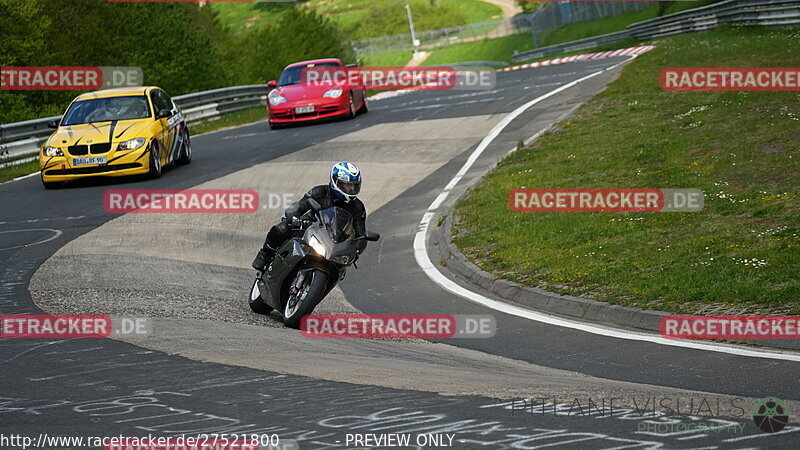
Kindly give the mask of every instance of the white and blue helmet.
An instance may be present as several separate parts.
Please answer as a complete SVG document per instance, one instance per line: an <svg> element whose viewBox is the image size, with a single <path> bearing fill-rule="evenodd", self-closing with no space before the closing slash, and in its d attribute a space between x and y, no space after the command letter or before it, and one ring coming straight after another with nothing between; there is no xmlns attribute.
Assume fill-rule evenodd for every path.
<svg viewBox="0 0 800 450"><path fill-rule="evenodd" d="M362 179L360 170L355 164L347 162L339 162L332 167L330 177L330 186L335 194L341 198L346 202L348 202L357 197L360 191Z"/></svg>

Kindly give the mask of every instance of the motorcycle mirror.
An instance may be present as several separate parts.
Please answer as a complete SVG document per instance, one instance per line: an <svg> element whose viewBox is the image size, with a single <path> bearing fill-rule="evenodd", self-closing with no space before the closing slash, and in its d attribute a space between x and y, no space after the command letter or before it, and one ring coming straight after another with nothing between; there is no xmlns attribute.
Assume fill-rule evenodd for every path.
<svg viewBox="0 0 800 450"><path fill-rule="evenodd" d="M315 200L313 198L309 198L308 197L307 202L311 207L314 211L320 211L322 208L320 204Z"/></svg>
<svg viewBox="0 0 800 450"><path fill-rule="evenodd" d="M365 237L366 240L369 241L377 241L380 239L380 235L378 233L367 231Z"/></svg>

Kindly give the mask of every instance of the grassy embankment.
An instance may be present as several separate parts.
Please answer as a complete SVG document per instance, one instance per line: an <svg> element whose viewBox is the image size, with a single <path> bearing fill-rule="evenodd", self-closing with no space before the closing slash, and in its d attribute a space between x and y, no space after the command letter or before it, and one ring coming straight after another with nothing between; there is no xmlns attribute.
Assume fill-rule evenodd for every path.
<svg viewBox="0 0 800 450"><path fill-rule="evenodd" d="M500 277L554 291L603 300L617 304L687 313L710 312L716 308L753 313L800 313L800 99L797 92L665 92L659 87L658 76L661 68L690 66L743 67L775 66L796 68L800 63L800 47L790 45L800 37L800 31L751 28L723 29L658 40L656 48L625 68L621 76L568 120L530 146L508 157L456 207L455 242L472 261ZM699 188L705 192L705 210L694 213L513 213L506 204L509 190L519 188Z"/></svg>
<svg viewBox="0 0 800 450"><path fill-rule="evenodd" d="M413 0L409 1L391 0L376 1L372 0L311 0L297 4L301 7L315 11L337 25L348 38L353 39L394 34L408 33L408 25L405 4L411 5L416 30L420 31L486 21L502 17L500 8L479 0L439 0L433 5L428 0ZM231 3L220 2L208 4L218 14L221 22L238 32L261 27L275 20L293 3Z"/></svg>
<svg viewBox="0 0 800 450"><path fill-rule="evenodd" d="M534 47L533 36L527 33L450 46L434 51L425 62L425 65L439 65L472 61L494 61L511 63L513 52L529 50ZM658 12L658 5L643 10L631 12L615 16L563 26L555 30L540 34L539 39L539 46L545 46L572 41L589 37L624 30L629 24L656 17ZM702 0L690 2L675 2L666 10L667 14L701 6L713 2L709 0ZM619 48L639 44L633 39L606 47L570 53L575 54ZM553 55L542 59L550 59L560 55Z"/></svg>

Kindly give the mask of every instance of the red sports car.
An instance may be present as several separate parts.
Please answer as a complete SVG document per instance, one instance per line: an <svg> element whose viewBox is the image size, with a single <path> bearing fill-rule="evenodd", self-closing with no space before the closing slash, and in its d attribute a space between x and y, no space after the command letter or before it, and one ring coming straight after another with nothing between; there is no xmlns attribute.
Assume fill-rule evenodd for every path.
<svg viewBox="0 0 800 450"><path fill-rule="evenodd" d="M350 85L347 74L357 70L353 65L344 66L339 59L330 58L294 63L285 68L278 81L270 81L267 85L274 88L268 95L269 126L273 129L278 128L284 124L338 117L354 118L359 112L367 112L368 107L364 88Z"/></svg>

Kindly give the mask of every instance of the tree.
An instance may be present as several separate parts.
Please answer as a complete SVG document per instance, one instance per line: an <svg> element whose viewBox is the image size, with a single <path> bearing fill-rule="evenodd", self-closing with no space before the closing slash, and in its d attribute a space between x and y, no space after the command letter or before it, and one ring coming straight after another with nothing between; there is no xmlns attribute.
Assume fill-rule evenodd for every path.
<svg viewBox="0 0 800 450"><path fill-rule="evenodd" d="M244 38L240 46L241 50L240 63L246 83L261 83L278 77L285 66L291 63L304 60L323 58L339 58L346 62L354 62L354 53L335 25L326 19L307 9L294 7L286 11L276 23L255 31ZM309 30L313 30L313 38L309 38Z"/></svg>

